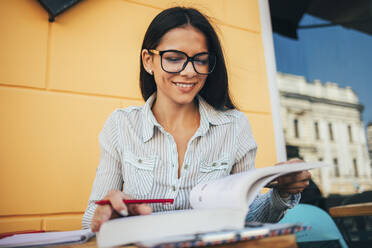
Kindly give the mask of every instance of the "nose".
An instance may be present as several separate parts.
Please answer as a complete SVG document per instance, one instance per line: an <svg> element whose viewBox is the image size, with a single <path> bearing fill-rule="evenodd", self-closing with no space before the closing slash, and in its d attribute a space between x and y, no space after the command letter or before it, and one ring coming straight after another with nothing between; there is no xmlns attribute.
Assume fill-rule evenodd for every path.
<svg viewBox="0 0 372 248"><path fill-rule="evenodd" d="M197 74L195 70L194 69L193 64L192 66L192 61L188 61L186 65L186 66L183 71L180 72L181 75L187 76L192 77L190 76L195 76Z"/></svg>

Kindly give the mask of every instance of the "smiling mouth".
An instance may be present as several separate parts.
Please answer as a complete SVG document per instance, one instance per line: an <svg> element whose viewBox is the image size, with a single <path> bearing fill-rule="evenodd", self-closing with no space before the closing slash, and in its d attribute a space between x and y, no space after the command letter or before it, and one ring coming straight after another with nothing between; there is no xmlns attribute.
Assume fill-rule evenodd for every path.
<svg viewBox="0 0 372 248"><path fill-rule="evenodd" d="M196 85L198 83L181 83L173 82L173 84L175 84L177 86L184 88L190 88Z"/></svg>

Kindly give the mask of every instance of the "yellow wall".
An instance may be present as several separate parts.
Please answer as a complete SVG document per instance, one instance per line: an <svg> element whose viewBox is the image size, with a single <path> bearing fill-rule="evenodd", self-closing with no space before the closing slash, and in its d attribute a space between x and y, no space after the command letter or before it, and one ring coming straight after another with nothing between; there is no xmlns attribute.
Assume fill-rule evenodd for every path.
<svg viewBox="0 0 372 248"><path fill-rule="evenodd" d="M109 114L116 108L143 104L138 84L139 58L140 47L146 28L155 15L165 8L173 6L175 1L159 0L96 0L83 1L55 19L55 23L49 23L47 13L36 1L24 0L3 1L0 10L0 152L0 233L24 229L69 230L80 228L81 217L86 206L99 158L98 134ZM260 26L258 0L194 0L194 4L190 1L177 1L183 5L196 7L215 19L225 49L230 75L232 93L238 105L249 117L258 146L257 167L272 164L276 161L273 127Z"/></svg>

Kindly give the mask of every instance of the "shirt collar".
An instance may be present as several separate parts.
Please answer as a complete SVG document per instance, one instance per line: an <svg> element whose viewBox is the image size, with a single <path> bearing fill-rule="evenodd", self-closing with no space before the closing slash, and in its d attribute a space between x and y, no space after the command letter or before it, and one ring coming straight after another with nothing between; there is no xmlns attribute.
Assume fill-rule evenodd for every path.
<svg viewBox="0 0 372 248"><path fill-rule="evenodd" d="M199 106L200 118L200 125L196 133L197 136L204 136L208 132L210 125L222 125L231 122L231 119L222 111L215 110L212 106L207 103L202 97L198 95L197 98ZM155 118L151 109L154 102L156 98L156 91L148 99L142 109L143 119L143 142L146 142L152 138L154 134L154 127L162 128Z"/></svg>

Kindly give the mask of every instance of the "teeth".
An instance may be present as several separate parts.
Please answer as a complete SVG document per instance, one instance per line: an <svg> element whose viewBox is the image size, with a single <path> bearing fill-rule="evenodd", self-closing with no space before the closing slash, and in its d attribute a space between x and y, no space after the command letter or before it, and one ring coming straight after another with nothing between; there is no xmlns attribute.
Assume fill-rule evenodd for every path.
<svg viewBox="0 0 372 248"><path fill-rule="evenodd" d="M185 88L189 88L194 86L196 84L189 84L175 83L176 85L177 86Z"/></svg>

